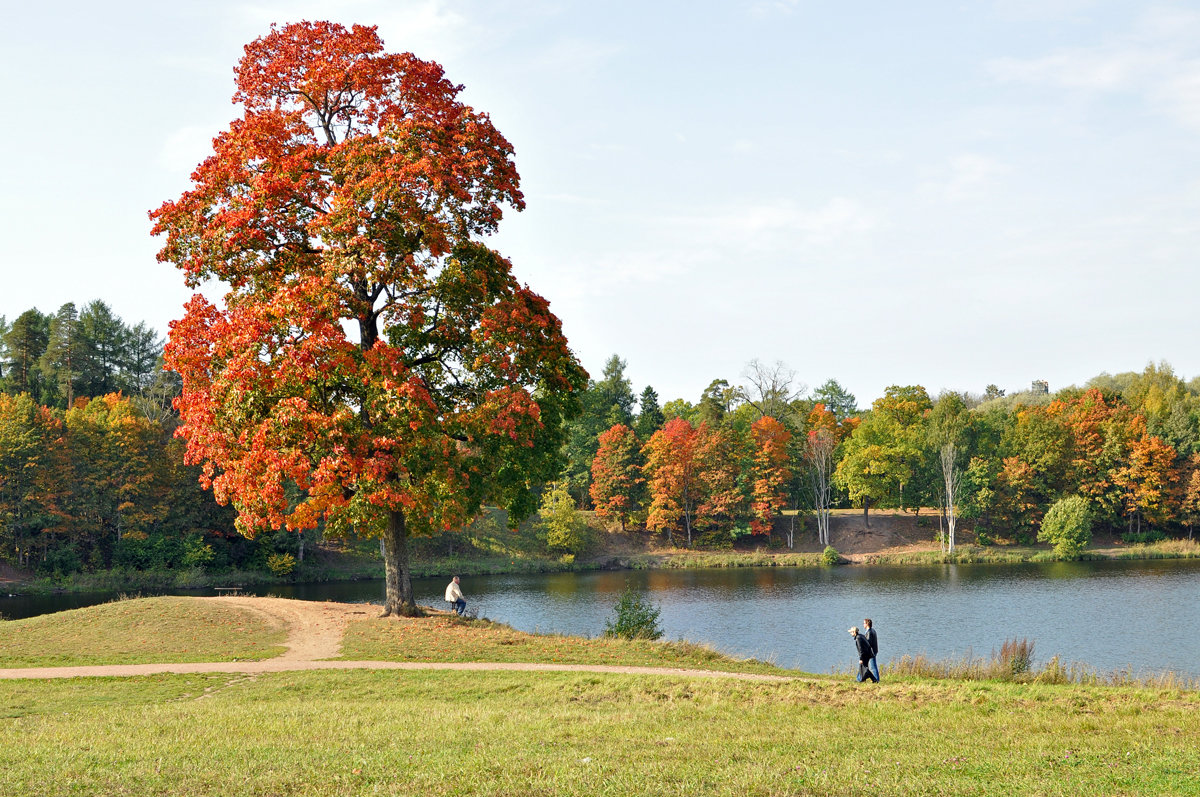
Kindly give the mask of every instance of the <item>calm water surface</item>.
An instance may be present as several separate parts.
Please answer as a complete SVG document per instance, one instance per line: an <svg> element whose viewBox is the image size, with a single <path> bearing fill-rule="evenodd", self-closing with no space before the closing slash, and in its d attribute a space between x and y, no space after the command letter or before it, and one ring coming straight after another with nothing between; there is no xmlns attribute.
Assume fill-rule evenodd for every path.
<svg viewBox="0 0 1200 797"><path fill-rule="evenodd" d="M645 591L660 608L665 638L707 643L729 654L759 658L817 673L850 666L855 650L846 629L871 616L879 633L882 663L900 655L923 653L935 658L988 655L1009 637L1034 640L1037 663L1058 655L1066 662L1084 662L1103 672L1126 668L1142 673L1170 670L1200 678L1200 561L1183 561L1056 563L1020 565L952 565L929 567L760 568L465 577L462 584L470 607L483 616L524 630L599 636L626 581ZM260 593L301 599L380 602L383 590L382 581L263 587ZM111 596L67 596L43 598L0 598L0 614L14 618L91 604ZM424 579L413 582L418 602L440 607L446 579Z"/></svg>

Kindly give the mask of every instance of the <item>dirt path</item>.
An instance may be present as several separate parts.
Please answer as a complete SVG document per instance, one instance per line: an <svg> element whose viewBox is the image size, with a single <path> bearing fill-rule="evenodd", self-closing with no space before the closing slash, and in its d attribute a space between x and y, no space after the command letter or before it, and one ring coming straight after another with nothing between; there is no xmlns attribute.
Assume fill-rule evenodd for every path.
<svg viewBox="0 0 1200 797"><path fill-rule="evenodd" d="M379 608L364 604L352 604L243 596L231 596L207 599L235 606L261 617L273 627L285 626L288 630L287 651L272 661L281 662L308 662L336 657L340 654L343 635L348 622L378 616Z"/></svg>
<svg viewBox="0 0 1200 797"><path fill-rule="evenodd" d="M680 676L778 682L793 680L789 677L674 668L636 667L632 666L470 662L454 663L327 660L340 654L343 633L349 622L377 616L379 608L366 605L241 596L195 599L217 601L236 606L265 619L270 626L288 628L285 654L263 661L192 663L160 663L129 665L102 665L0 669L0 680L117 676L124 677L165 673L187 674L216 672L250 674L306 670L470 670L613 673Z"/></svg>

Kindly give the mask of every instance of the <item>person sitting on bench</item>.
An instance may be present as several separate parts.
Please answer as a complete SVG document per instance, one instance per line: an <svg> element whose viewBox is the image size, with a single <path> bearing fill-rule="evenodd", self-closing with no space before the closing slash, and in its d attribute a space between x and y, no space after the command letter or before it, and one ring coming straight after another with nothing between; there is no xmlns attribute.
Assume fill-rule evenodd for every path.
<svg viewBox="0 0 1200 797"><path fill-rule="evenodd" d="M466 605L460 585L460 576L454 575L445 592L445 601L451 604L454 611L460 616L464 614Z"/></svg>

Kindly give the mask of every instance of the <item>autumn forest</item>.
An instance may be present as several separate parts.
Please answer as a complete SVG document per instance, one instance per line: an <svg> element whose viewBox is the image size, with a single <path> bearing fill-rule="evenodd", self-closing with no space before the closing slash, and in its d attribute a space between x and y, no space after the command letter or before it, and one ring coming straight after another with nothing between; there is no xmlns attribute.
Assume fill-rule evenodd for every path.
<svg viewBox="0 0 1200 797"><path fill-rule="evenodd" d="M1084 385L1051 392L1043 382L1011 395L998 388L931 396L920 385L892 387L864 408L833 379L806 391L788 366L751 361L736 382L716 378L694 402L680 398L663 403L652 386L636 393L625 374L626 362L614 355L584 391L581 414L567 426L560 479L540 488L544 508L568 494L572 510L589 510L632 533L654 534L681 546L712 549L748 544L790 548L803 530L828 543L828 510L843 507L902 509L936 515L944 543L953 545L953 523L966 520L982 544L1034 543L1047 510L1063 498L1082 496L1097 524L1133 543L1189 535L1200 516L1200 383L1183 381L1166 363L1149 365L1141 373L1101 374ZM71 303L48 315L31 308L0 328L0 558L48 576L103 569L277 568L303 554L303 537L277 529L248 541L235 529L235 514L200 486L200 468L186 464L173 403L179 380L161 366L161 339L143 324L127 325L99 300L77 308ZM547 539L548 552L585 553L589 540L568 535Z"/></svg>

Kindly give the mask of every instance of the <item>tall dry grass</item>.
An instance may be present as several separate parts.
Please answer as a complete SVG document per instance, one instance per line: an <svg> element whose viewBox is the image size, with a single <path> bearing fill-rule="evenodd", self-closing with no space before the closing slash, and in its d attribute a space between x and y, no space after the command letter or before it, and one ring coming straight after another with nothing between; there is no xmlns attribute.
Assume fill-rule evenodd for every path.
<svg viewBox="0 0 1200 797"><path fill-rule="evenodd" d="M1155 543L1131 545L1114 556L1119 559L1183 559L1200 558L1200 542L1188 539L1167 539Z"/></svg>
<svg viewBox="0 0 1200 797"><path fill-rule="evenodd" d="M1158 673L1138 673L1130 668L1103 673L1081 662L1065 663L1056 655L1040 667L1035 667L1033 661L1035 643L1027 639L1008 639L987 658L973 656L970 652L961 657L934 660L923 654L907 655L888 663L887 671L890 675L959 680L990 680L1033 683L1156 688L1182 690L1200 690L1200 679L1169 671Z"/></svg>

